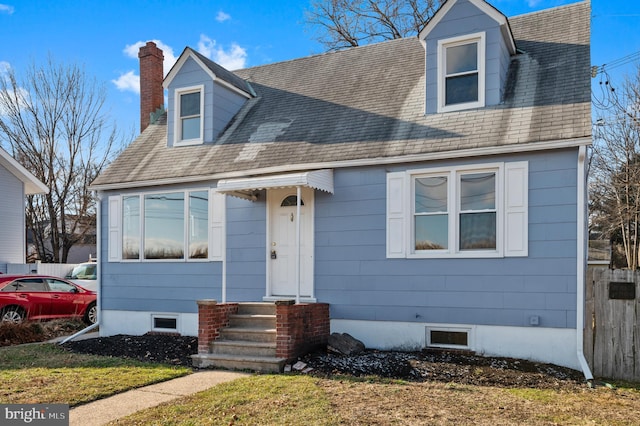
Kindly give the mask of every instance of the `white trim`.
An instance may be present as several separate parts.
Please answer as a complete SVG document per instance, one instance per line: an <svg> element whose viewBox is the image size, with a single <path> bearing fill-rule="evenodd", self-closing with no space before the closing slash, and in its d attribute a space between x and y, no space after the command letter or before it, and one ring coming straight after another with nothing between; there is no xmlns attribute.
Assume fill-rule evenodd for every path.
<svg viewBox="0 0 640 426"><path fill-rule="evenodd" d="M183 146L198 145L203 143L204 139L204 129L205 113L204 109L205 101L205 85L196 85L194 86L184 87L174 90L174 134L173 147ZM199 117L200 121L200 138L184 139L186 140L181 139L182 123L180 105L181 95L191 94L192 93L200 93L200 113Z"/></svg>
<svg viewBox="0 0 640 426"><path fill-rule="evenodd" d="M458 111L467 109L480 108L485 106L486 59L486 36L485 32L480 32L461 36L438 40L437 55L438 90L437 91L437 112L440 113ZM448 48L474 43L477 45L477 52L478 96L477 101L447 105L446 102L446 81L447 77L446 66L446 53Z"/></svg>
<svg viewBox="0 0 640 426"><path fill-rule="evenodd" d="M405 208L406 214L405 219L407 236L406 241L406 257L418 259L429 258L496 258L504 256L504 209L503 205L504 181L504 162L462 166L444 167L406 170L408 180L407 189L410 195L405 198ZM460 187L460 176L464 174L480 173L495 172L496 177L495 196L496 224L496 248L492 250L460 250L459 246L460 224L459 216L461 211L459 203ZM448 187L447 193L448 237L448 248L443 250L424 250L416 251L415 246L415 222L414 217L415 205L415 178L430 176L446 176Z"/></svg>
<svg viewBox="0 0 640 426"><path fill-rule="evenodd" d="M491 356L510 357L554 364L575 369L581 368L576 355L575 337L576 329L570 328L523 327L511 326L498 326L463 324L448 324L409 322L349 320L331 319L331 332L348 333L363 342L367 348L383 350L420 350L426 347L426 339L425 326L437 329L448 328L469 328L473 337L471 350L480 355Z"/></svg>
<svg viewBox="0 0 640 426"><path fill-rule="evenodd" d="M508 18L498 10L489 4L482 0L467 0L495 21L502 27L507 27L508 40L506 40L508 46L511 54L515 53L516 49L512 34L509 28ZM418 37L421 40L425 40L431 32L447 14L457 1L458 0L448 0L438 9L433 17L429 20L424 28L419 32Z"/></svg>
<svg viewBox="0 0 640 426"><path fill-rule="evenodd" d="M465 327L453 326L427 325L425 328L425 346L429 348L437 348L460 349L467 349L471 350L474 346L474 328L469 326ZM431 342L431 332L434 331L467 333L467 345L440 344Z"/></svg>
<svg viewBox="0 0 640 426"><path fill-rule="evenodd" d="M245 97L248 99L252 98L252 94L246 92L231 84L219 77L206 65L188 48L186 48L176 62L163 81L163 85L164 89L168 89L171 83L188 58L192 59L209 75L212 80Z"/></svg>
<svg viewBox="0 0 640 426"><path fill-rule="evenodd" d="M398 156L359 159L355 160L340 160L334 161L290 164L252 169L245 169L234 171L195 176L126 182L97 185L90 185L89 190L112 190L138 188L153 186L194 183L222 179L244 178L248 176L263 175L276 173L297 172L319 169L329 169L370 166L426 162L442 160L531 152L572 148L591 145L593 140L589 137L555 140L544 142L537 142L476 148Z"/></svg>
<svg viewBox="0 0 640 426"><path fill-rule="evenodd" d="M49 188L25 168L20 164L3 149L0 146L0 164L19 180L24 183L24 195L47 194L49 193Z"/></svg>
<svg viewBox="0 0 640 426"><path fill-rule="evenodd" d="M195 186L187 189L178 189L164 188L164 190L128 192L109 197L109 214L108 221L109 225L108 258L109 262L141 263L184 262L193 263L224 260L224 243L215 239L220 235L224 237L225 231L224 219L225 215L225 202L224 195L218 193L210 187ZM183 218L183 258L177 259L146 259L144 255L145 243L145 197L153 194L183 194ZM205 192L209 198L207 206L207 240L208 258L189 258L189 233L190 229L189 210L190 195L195 192ZM138 197L139 207L139 257L135 259L122 259L123 229L123 216L122 197ZM116 257L111 247L117 247L118 252ZM118 244L114 246L113 242L117 238ZM217 212L217 217L211 215Z"/></svg>
<svg viewBox="0 0 640 426"><path fill-rule="evenodd" d="M305 239L308 245L307 253L310 254L312 260L309 265L305 278L309 280L310 291L310 295L300 295L301 258L299 253L296 253L296 290L295 294L287 295L273 295L271 250L274 239L273 230L273 221L275 218L271 213L279 207L283 197L274 198L276 194L272 191L267 191L266 225L267 223L265 246L266 277L265 294L262 301L274 301L295 298L296 303L316 303L315 290L315 273L314 269L315 249L315 193L312 187L306 194L302 193L302 187L296 186L296 190L297 202L304 201L304 207L309 218L305 229L298 229L300 226L300 204L296 205L296 251L300 249L300 244L299 235L306 235ZM270 188L273 189L288 189L286 188Z"/></svg>
<svg viewBox="0 0 640 426"><path fill-rule="evenodd" d="M158 332L178 332L180 329L180 316L176 314L170 313L172 314L160 313L151 313L151 331ZM176 321L176 328L167 328L155 327L155 319L172 319Z"/></svg>
<svg viewBox="0 0 640 426"><path fill-rule="evenodd" d="M100 336L110 336L119 334L140 335L153 331L153 316L167 317L171 316L177 318L177 331L180 335L187 336L198 336L198 313L161 312L155 311L108 310L102 310L100 313ZM161 331L167 331L165 328Z"/></svg>

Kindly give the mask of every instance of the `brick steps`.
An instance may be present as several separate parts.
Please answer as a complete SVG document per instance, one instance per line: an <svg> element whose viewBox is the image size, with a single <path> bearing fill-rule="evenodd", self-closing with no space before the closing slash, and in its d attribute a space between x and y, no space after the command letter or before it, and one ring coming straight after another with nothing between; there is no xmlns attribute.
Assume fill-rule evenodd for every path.
<svg viewBox="0 0 640 426"><path fill-rule="evenodd" d="M239 303L237 312L228 316L228 326L219 329L219 337L210 343L208 353L201 353L192 356L194 366L200 368L212 367L241 370L250 370L268 373L281 372L287 359L276 357L276 308L274 303Z"/></svg>

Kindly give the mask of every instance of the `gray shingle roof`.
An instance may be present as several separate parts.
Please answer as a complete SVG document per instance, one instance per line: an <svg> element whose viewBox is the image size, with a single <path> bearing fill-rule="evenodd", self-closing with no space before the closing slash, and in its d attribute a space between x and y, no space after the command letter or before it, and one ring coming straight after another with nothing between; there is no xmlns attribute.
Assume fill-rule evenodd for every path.
<svg viewBox="0 0 640 426"><path fill-rule="evenodd" d="M236 71L236 76L249 82L258 97L250 99L216 141L198 146L166 147L166 118L147 128L93 183L94 188L146 185L156 181L196 181L205 178L246 175L249 171L298 170L318 168L341 161L369 161L391 162L397 156L456 156L463 150L501 147L534 146L539 143L552 144L563 140L579 144L591 136L590 71L590 7L587 1L567 6L509 18L517 47L523 52L512 58L503 104L479 109L424 116L425 88L424 66L425 52L417 38L402 39Z"/></svg>

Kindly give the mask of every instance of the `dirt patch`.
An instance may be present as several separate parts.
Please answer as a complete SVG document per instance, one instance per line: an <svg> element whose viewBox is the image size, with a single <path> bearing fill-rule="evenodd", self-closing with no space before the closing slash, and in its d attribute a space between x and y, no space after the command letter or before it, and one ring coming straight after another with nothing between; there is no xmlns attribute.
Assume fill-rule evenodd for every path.
<svg viewBox="0 0 640 426"><path fill-rule="evenodd" d="M151 362L187 366L192 366L191 354L197 354L198 341L197 337L146 334L142 336L119 335L82 340L71 341L64 344L63 347L74 352L115 357L121 357L139 360L145 362Z"/></svg>
<svg viewBox="0 0 640 426"><path fill-rule="evenodd" d="M428 351L410 352L368 350L358 355L342 356L320 351L303 356L299 359L313 369L310 373L322 377L331 377L346 375L358 377L371 376L415 382L436 381L440 382L504 387L560 388L572 388L584 386L584 378L580 372L562 367L516 359L477 356L465 353L438 351ZM70 342L62 345L69 350L76 352L119 357L125 357L147 362L158 362L176 365L192 366L191 355L197 353L197 338L184 336L151 335L137 336L118 335Z"/></svg>
<svg viewBox="0 0 640 426"><path fill-rule="evenodd" d="M304 356L300 359L314 369L314 374L321 374L325 376L332 376L344 374L360 377L367 376L374 376L420 382L429 381L489 386L547 388L559 388L583 386L585 377L578 371L550 364L538 363L519 359L491 357L484 357L461 352L438 351L401 352L368 350L358 355L344 356L318 352Z"/></svg>
<svg viewBox="0 0 640 426"><path fill-rule="evenodd" d="M19 324L4 322L0 322L0 346L11 346L21 344L46 341L57 337L70 335L86 327L83 322L74 320L51 320L53 321L41 322L30 321Z"/></svg>

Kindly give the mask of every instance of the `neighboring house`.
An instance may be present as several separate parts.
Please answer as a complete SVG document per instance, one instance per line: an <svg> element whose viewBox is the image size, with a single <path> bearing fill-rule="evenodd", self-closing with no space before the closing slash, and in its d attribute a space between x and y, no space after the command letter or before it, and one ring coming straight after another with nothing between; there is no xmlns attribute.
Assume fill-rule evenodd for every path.
<svg viewBox="0 0 640 426"><path fill-rule="evenodd" d="M76 215L67 215L67 232L70 232L72 223L76 225L75 234L79 236L79 240L70 248L67 256L66 263L71 264L83 263L96 258L97 254L96 231L95 215L90 215L78 218ZM53 250L50 239L51 228L49 220L41 224L44 230L46 259L41 259L36 248L31 230L27 230L27 262L34 263L38 261L45 262L52 262L53 258ZM59 254L62 255L62 249Z"/></svg>
<svg viewBox="0 0 640 426"><path fill-rule="evenodd" d="M145 130L91 185L100 195L101 334L141 334L165 327L186 335L198 335L197 299L232 302L292 299L329 304L332 332L348 332L374 349L439 347L469 349L482 354L521 357L588 370L582 352L586 210L585 153L591 142L590 83L590 3L584 2L510 18L482 0L447 0L418 36L231 72L187 47L164 80L169 110ZM162 106L161 88L162 52L151 42L140 50L142 119Z"/></svg>
<svg viewBox="0 0 640 426"><path fill-rule="evenodd" d="M0 246L0 272L6 272L6 263L25 263L26 253L25 196L49 192L47 187L22 166L4 150L0 147L0 234L2 242Z"/></svg>

